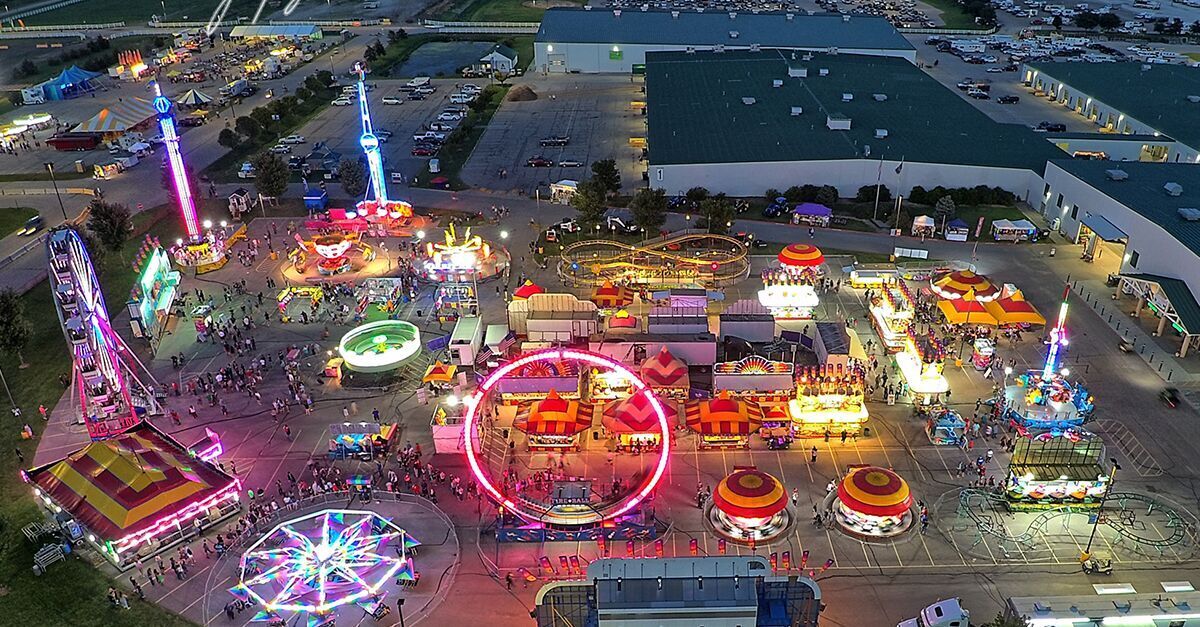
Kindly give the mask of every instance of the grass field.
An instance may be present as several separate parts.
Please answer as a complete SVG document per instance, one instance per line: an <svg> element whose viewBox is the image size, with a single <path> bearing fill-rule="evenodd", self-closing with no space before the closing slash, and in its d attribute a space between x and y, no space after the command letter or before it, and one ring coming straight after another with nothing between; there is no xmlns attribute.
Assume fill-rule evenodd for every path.
<svg viewBox="0 0 1200 627"><path fill-rule="evenodd" d="M79 24L124 21L128 27L146 26L152 15L163 15L163 6L167 7L165 15L168 21L187 19L193 21L207 21L220 0L197 0L190 2L178 0L86 0L54 11L24 18L25 23L31 25L60 24ZM226 17L231 20L241 16L251 17L259 4L250 0L233 0Z"/></svg>
<svg viewBox="0 0 1200 627"><path fill-rule="evenodd" d="M429 172L428 162L423 170L417 177L417 186L428 187L431 179L441 177L449 178L451 189L462 189L466 187L462 182L459 175L464 164L471 154L491 119L501 105L509 87L508 85L492 85L485 88L481 97L486 98L485 104L481 110L472 110L437 154L441 171L435 175Z"/></svg>
<svg viewBox="0 0 1200 627"><path fill-rule="evenodd" d="M963 29L978 28L973 16L969 15L955 0L921 0L925 3L938 10L941 18L944 24L944 28L951 29Z"/></svg>
<svg viewBox="0 0 1200 627"><path fill-rule="evenodd" d="M19 80L31 84L47 80L57 75L63 70L73 65L85 68L90 62L94 65L99 64L107 67L110 61L115 62L118 50L141 50L147 57L155 48L157 43L162 43L161 37L148 35L122 38L113 42L109 49L99 51L72 59L53 60L37 63L38 71L32 75Z"/></svg>
<svg viewBox="0 0 1200 627"><path fill-rule="evenodd" d="M44 170L42 171L22 173L8 173L0 174L0 182L31 181L50 181L50 174ZM91 176L90 172L76 172L71 170L69 171L56 171L55 175L55 179L59 181L84 179Z"/></svg>
<svg viewBox="0 0 1200 627"><path fill-rule="evenodd" d="M154 605L131 599L131 611L110 608L104 593L113 583L86 561L73 559L51 566L47 574L39 578L32 574L33 555L39 547L27 542L19 528L43 516L34 504L27 486L18 480L18 461L12 453L0 457L0 569L0 612L4 624L35 626L77 625L82 626L143 626L182 627L191 623ZM43 425L37 418L37 406L54 407L63 392L58 376L71 371L67 348L54 311L49 283L42 282L21 297L34 331L23 353L30 365L21 369L14 355L0 355L0 364L16 404L24 413L24 418L16 418L6 411L0 414L0 429L11 437L27 460L31 460L37 441L23 442L16 437L26 420L37 434ZM107 253L98 267L110 312L120 311L135 277L129 262L146 231L165 238L177 228L171 209L165 205L135 216L135 234L120 253Z"/></svg>
<svg viewBox="0 0 1200 627"><path fill-rule="evenodd" d="M540 21L546 9L555 6L577 6L582 3L570 0L462 0L439 14L436 19L455 21L534 22Z"/></svg>
<svg viewBox="0 0 1200 627"><path fill-rule="evenodd" d="M37 215L37 211L31 208L25 207L2 207L0 210L0 237L5 237L13 233L25 223L30 218Z"/></svg>

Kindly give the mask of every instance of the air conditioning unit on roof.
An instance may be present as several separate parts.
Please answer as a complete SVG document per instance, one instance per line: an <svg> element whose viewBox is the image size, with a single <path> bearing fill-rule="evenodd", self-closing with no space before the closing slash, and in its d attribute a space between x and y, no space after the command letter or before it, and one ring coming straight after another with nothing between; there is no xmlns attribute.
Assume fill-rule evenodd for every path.
<svg viewBox="0 0 1200 627"><path fill-rule="evenodd" d="M888 98L886 94L873 94L873 99L878 102L882 102L887 100Z"/></svg>
<svg viewBox="0 0 1200 627"><path fill-rule="evenodd" d="M1168 182L1164 184L1163 188L1169 196L1176 197L1180 196L1183 191L1183 186L1175 182Z"/></svg>
<svg viewBox="0 0 1200 627"><path fill-rule="evenodd" d="M1128 180L1129 176L1125 171L1118 169L1105 170L1105 174L1108 179L1112 181L1123 181Z"/></svg>
<svg viewBox="0 0 1200 627"><path fill-rule="evenodd" d="M874 134L874 139L882 139L887 138L889 134L887 129L875 129Z"/></svg>
<svg viewBox="0 0 1200 627"><path fill-rule="evenodd" d="M1191 222L1195 222L1200 221L1200 209L1194 208L1188 208L1178 208L1178 213L1183 220Z"/></svg>

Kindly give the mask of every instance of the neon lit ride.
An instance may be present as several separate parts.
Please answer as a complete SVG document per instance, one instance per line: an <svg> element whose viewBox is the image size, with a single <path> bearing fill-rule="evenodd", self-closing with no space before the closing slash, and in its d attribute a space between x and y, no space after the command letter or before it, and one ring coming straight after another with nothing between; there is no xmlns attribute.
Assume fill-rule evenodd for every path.
<svg viewBox="0 0 1200 627"><path fill-rule="evenodd" d="M364 373L377 373L389 371L399 367L407 360L420 352L422 346L419 329L409 322L396 320L381 320L359 326L346 333L339 342L338 351L344 361L344 365L351 370Z"/></svg>
<svg viewBox="0 0 1200 627"><path fill-rule="evenodd" d="M180 273L172 268L170 257L157 241L147 236L146 240L138 254L139 264L138 277L131 292L127 306L136 334L149 339L155 347L164 330L172 309L181 277Z"/></svg>
<svg viewBox="0 0 1200 627"><path fill-rule="evenodd" d="M664 407L647 385L623 364L605 355L575 349L548 349L525 354L494 370L464 402L466 408L463 423L466 457L473 473L486 493L507 512L542 531L548 525L576 528L612 521L619 522L652 494L665 473L669 459L670 427ZM632 396L642 395L653 413L660 441L654 461L645 464L644 471L630 473L633 478L624 489L604 499L590 489L590 479L582 477L556 482L546 499L539 498L532 489L517 492L495 479L504 469L494 464L497 457L482 449L485 442L505 442L498 437L483 433L498 422L494 418L512 408L498 401L497 389L507 380L527 366L572 361L594 371L612 373L629 381ZM583 464L570 464L573 469Z"/></svg>
<svg viewBox="0 0 1200 627"><path fill-rule="evenodd" d="M293 269L302 274L308 271L310 258L316 260L316 269L320 276L332 276L356 270L354 260L350 255L351 251L358 251L362 266L372 262L377 254L374 248L363 241L360 233L331 233L315 236L308 240L303 239L298 233L293 235L298 246L288 254L293 265Z"/></svg>
<svg viewBox="0 0 1200 627"><path fill-rule="evenodd" d="M909 487L904 479L891 470L872 466L861 466L850 470L838 486L833 506L835 517L841 530L853 536L866 539L877 539L894 537L907 531L913 524L912 508L913 500Z"/></svg>
<svg viewBox="0 0 1200 627"><path fill-rule="evenodd" d="M389 520L370 511L350 510L323 510L280 523L256 541L241 557L239 583L229 590L236 598L262 607L252 621L284 621L301 624L291 619L307 618L308 625L332 624L332 614L340 607L355 605L373 615L383 601L383 587L393 581L411 581L415 577L409 549L419 545L408 533Z"/></svg>
<svg viewBox="0 0 1200 627"><path fill-rule="evenodd" d="M46 248L51 286L61 327L72 355L72 398L84 419L90 437L94 440L110 437L140 422L146 412L159 413L159 407L152 390L158 383L128 348L111 326L102 291L87 251L77 232L69 228L60 228L51 231L46 240Z"/></svg>
<svg viewBox="0 0 1200 627"><path fill-rule="evenodd" d="M1064 292L1055 326L1050 330L1046 360L1042 369L1015 376L1005 390L1005 406L1008 419L1020 429L1038 431L1047 430L1059 433L1067 429L1078 427L1089 419L1094 408L1094 400L1085 387L1079 383L1072 383L1068 378L1070 373L1068 368L1058 368L1068 343L1065 325L1068 308L1069 285Z"/></svg>
<svg viewBox="0 0 1200 627"><path fill-rule="evenodd" d="M821 251L816 247L806 244L792 244L783 249L778 256L779 266L765 269L762 273L763 289L758 292L758 301L778 319L809 319L813 317L813 311L819 304L820 300L814 286L824 275L823 267L825 260Z"/></svg>
<svg viewBox="0 0 1200 627"><path fill-rule="evenodd" d="M792 519L787 507L787 493L782 483L776 477L751 467L736 470L719 482L713 493L712 504L707 512L708 521L721 536L737 542L767 542L787 532Z"/></svg>
<svg viewBox="0 0 1200 627"><path fill-rule="evenodd" d="M388 199L379 139L374 132L365 83L366 68L362 63L355 63L354 70L358 75L357 88L362 132L359 141L367 159L367 167L370 183L367 191L373 194L373 199L368 197L356 204L357 215L364 217L368 222L397 222L413 216L413 206L406 202Z"/></svg>
<svg viewBox="0 0 1200 627"><path fill-rule="evenodd" d="M172 250L173 257L178 265L194 268L197 274L211 271L221 268L227 260L224 240L221 233L207 227L202 232L195 205L195 200L188 179L180 148L180 140L175 121L172 102L162 94L157 81L154 85L156 95L153 102L162 136L175 193L184 222L187 239L181 239Z"/></svg>
<svg viewBox="0 0 1200 627"><path fill-rule="evenodd" d="M1018 432L1027 437L1016 437L1005 485L1008 508L1014 510L1035 510L1069 505L1079 507L1099 507L1101 500L1111 484L1111 472L1106 466L1105 448L1101 437L1080 429L1071 428L1058 432L1045 432L1034 434L1027 431Z"/></svg>
<svg viewBox="0 0 1200 627"><path fill-rule="evenodd" d="M509 256L506 252L494 248L477 234L473 235L469 226L460 235L452 224L444 231L444 240L440 242L427 242L424 249L425 256L424 265L426 277L433 282L484 280L502 273L509 263Z"/></svg>

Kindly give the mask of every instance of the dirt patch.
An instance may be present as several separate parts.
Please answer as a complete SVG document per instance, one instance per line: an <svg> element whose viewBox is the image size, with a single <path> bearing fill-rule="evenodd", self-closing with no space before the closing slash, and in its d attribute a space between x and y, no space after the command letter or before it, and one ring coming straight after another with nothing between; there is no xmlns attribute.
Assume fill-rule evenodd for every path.
<svg viewBox="0 0 1200 627"><path fill-rule="evenodd" d="M506 97L506 101L515 102L532 101L538 99L538 95L527 85L518 85L510 89Z"/></svg>
<svg viewBox="0 0 1200 627"><path fill-rule="evenodd" d="M522 6L530 8L541 9L545 9L567 7L577 7L580 5L576 2L572 2L568 0L527 0L522 2Z"/></svg>

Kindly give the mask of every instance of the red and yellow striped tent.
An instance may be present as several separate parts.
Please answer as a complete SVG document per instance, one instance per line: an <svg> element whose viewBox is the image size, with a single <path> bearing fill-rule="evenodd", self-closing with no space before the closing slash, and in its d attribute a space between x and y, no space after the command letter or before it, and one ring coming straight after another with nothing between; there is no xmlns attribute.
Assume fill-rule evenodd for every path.
<svg viewBox="0 0 1200 627"><path fill-rule="evenodd" d="M596 304L599 308L617 308L624 307L632 303L634 299L634 295L632 291L626 287L614 285L611 281L605 281L602 285L595 288L592 293L590 300Z"/></svg>
<svg viewBox="0 0 1200 627"><path fill-rule="evenodd" d="M623 400L610 403L606 406L602 416L602 425L610 431L617 434L650 433L659 431L659 424L658 417L646 393L638 393Z"/></svg>
<svg viewBox="0 0 1200 627"><path fill-rule="evenodd" d="M763 416L762 409L757 403L731 399L727 393L723 393L717 397L710 400L688 402L685 406L685 423L691 429L702 435L749 435L762 424Z"/></svg>
<svg viewBox="0 0 1200 627"><path fill-rule="evenodd" d="M900 516L912 507L912 495L906 482L892 470L879 467L866 466L852 469L839 484L837 491L842 504L854 512L874 516Z"/></svg>
<svg viewBox="0 0 1200 627"><path fill-rule="evenodd" d="M813 267L822 265L825 261L823 254L817 247L809 244L796 243L785 247L778 255L778 259L781 265L789 267Z"/></svg>
<svg viewBox="0 0 1200 627"><path fill-rule="evenodd" d="M457 366L452 364L446 364L439 361L436 361L428 367L423 376L422 383L448 383L453 380L457 372Z"/></svg>
<svg viewBox="0 0 1200 627"><path fill-rule="evenodd" d="M950 324L969 324L996 326L999 324L995 316L985 307L985 303L978 301L959 298L951 300L942 299L937 302L937 307Z"/></svg>
<svg viewBox="0 0 1200 627"><path fill-rule="evenodd" d="M653 388L663 389L690 388L688 365L671 354L667 347L663 346L657 354L646 359L641 366L640 371L641 378Z"/></svg>
<svg viewBox="0 0 1200 627"><path fill-rule="evenodd" d="M535 284L531 280L527 280L513 292L513 300L524 300L536 294L544 293L545 289L540 286Z"/></svg>
<svg viewBox="0 0 1200 627"><path fill-rule="evenodd" d="M513 423L516 428L530 435L575 435L592 427L593 405L561 398L555 391L551 390L544 400L531 402L525 411L520 412Z"/></svg>
<svg viewBox="0 0 1200 627"><path fill-rule="evenodd" d="M964 299L985 302L999 297L1000 289L985 276L968 270L953 271L931 279L931 288L940 297L946 299Z"/></svg>
<svg viewBox="0 0 1200 627"><path fill-rule="evenodd" d="M1022 293L1018 290L1010 295L987 302L984 305L988 312L997 319L1000 325L1015 324L1046 325L1046 319L1029 303L1024 298Z"/></svg>
<svg viewBox="0 0 1200 627"><path fill-rule="evenodd" d="M184 446L148 423L142 423L113 438L90 443L60 460L28 471L32 482L54 501L100 538L115 541L153 526L160 518L202 501L234 485L236 480L211 464L193 458Z"/></svg>
<svg viewBox="0 0 1200 627"><path fill-rule="evenodd" d="M787 504L787 495L783 484L771 475L753 468L742 468L725 477L713 492L713 504L723 512L732 516L749 519L763 519L770 518L784 509Z"/></svg>

